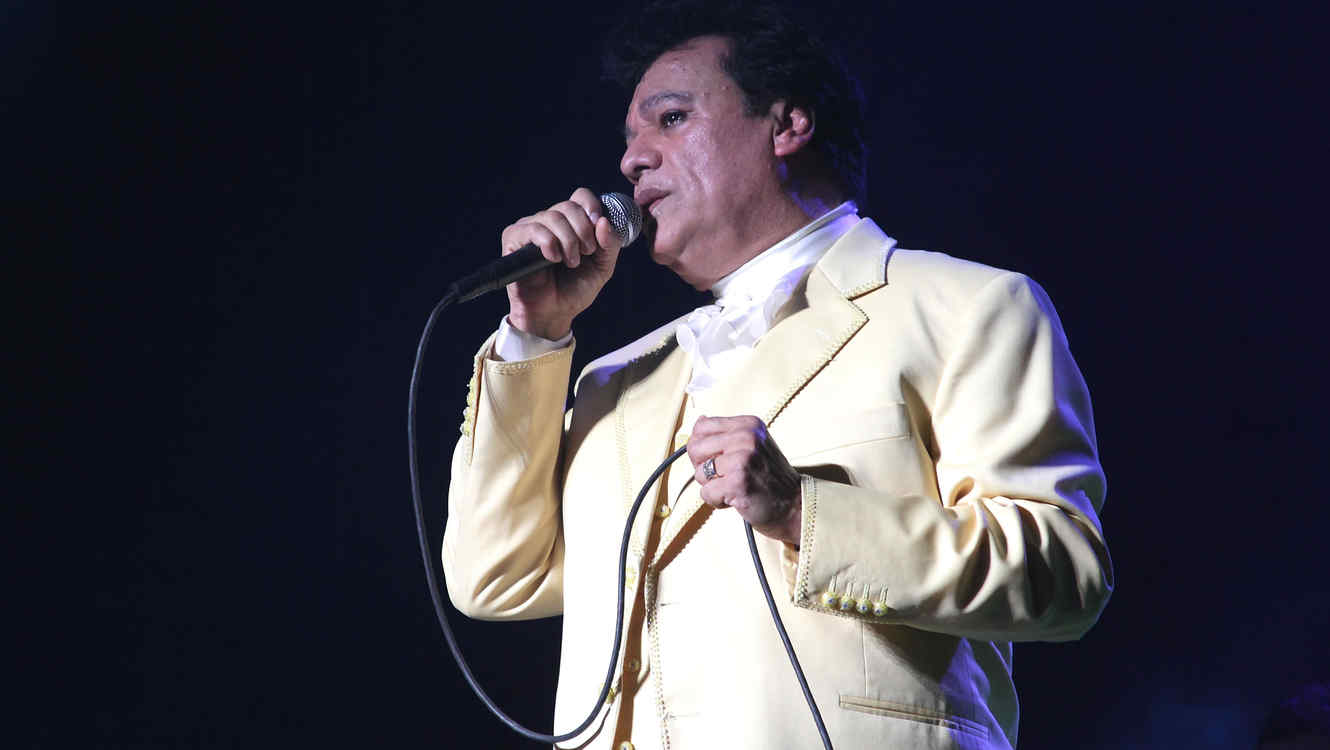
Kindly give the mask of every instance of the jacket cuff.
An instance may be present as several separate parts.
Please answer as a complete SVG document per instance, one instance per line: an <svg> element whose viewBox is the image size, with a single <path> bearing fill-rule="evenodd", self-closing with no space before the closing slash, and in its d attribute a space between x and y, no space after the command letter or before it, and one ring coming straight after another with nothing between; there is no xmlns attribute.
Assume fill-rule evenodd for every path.
<svg viewBox="0 0 1330 750"><path fill-rule="evenodd" d="M856 578L852 574L855 567L837 553L837 538L855 538L864 543L861 534L865 529L858 524L852 498L827 497L835 494L835 485L806 475L802 479L803 497L801 539L800 549L792 551L796 561L791 601L798 607L875 622L883 622L894 614L886 602L888 586L882 581ZM787 547L785 561L790 561L791 549Z"/></svg>
<svg viewBox="0 0 1330 750"><path fill-rule="evenodd" d="M475 354L460 431L464 442L462 454L470 464L478 429L483 432L487 427L498 427L505 433L523 432L500 427L514 419L523 424L533 416L548 411L562 416L567 396L567 386L575 345L570 345L528 360L510 362L493 359L493 349L498 333L490 336ZM513 446L518 448L526 456L524 446Z"/></svg>
<svg viewBox="0 0 1330 750"><path fill-rule="evenodd" d="M551 340L520 330L509 323L506 315L500 323L491 354L492 358L504 361L518 361L529 360L571 346L573 339L572 332L557 340Z"/></svg>

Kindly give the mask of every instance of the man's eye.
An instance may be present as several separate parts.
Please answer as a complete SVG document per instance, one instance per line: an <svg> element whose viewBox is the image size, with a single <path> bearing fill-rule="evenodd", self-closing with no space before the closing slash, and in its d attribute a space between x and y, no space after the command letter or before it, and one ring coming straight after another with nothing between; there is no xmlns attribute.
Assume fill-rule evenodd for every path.
<svg viewBox="0 0 1330 750"><path fill-rule="evenodd" d="M668 128L681 123L686 119L686 115L682 111L676 110L671 110L662 114L660 118L660 123L663 128Z"/></svg>

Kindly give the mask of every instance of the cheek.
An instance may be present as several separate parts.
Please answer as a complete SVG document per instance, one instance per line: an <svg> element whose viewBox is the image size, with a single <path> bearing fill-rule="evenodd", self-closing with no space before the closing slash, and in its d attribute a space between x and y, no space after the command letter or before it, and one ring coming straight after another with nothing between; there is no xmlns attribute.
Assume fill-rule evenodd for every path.
<svg viewBox="0 0 1330 750"><path fill-rule="evenodd" d="M710 172L712 168L710 156L701 138L693 137L683 143L679 153L680 177L686 181L688 190L694 193L706 193L711 183Z"/></svg>
<svg viewBox="0 0 1330 750"><path fill-rule="evenodd" d="M724 197L718 194L743 168L743 163L751 148L728 134L708 128L700 128L687 136L679 154L682 168L695 187L714 198Z"/></svg>
<svg viewBox="0 0 1330 750"><path fill-rule="evenodd" d="M746 192L750 185L765 168L767 157L762 148L763 142L752 132L713 133L702 148L695 149L696 170L711 199L721 202L729 201Z"/></svg>

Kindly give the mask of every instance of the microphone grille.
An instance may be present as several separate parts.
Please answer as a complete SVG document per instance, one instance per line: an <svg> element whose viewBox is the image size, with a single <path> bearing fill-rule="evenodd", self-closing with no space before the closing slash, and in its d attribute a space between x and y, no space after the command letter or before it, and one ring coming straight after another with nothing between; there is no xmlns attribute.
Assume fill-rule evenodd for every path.
<svg viewBox="0 0 1330 750"><path fill-rule="evenodd" d="M605 210L606 214L616 233L623 242L623 247L631 244L640 235L643 224L641 209L631 197L618 191L600 195L601 202Z"/></svg>

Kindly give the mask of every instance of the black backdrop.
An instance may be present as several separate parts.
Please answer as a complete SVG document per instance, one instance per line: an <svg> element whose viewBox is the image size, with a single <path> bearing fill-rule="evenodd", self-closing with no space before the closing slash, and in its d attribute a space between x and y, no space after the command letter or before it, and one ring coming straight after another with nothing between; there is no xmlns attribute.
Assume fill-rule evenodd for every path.
<svg viewBox="0 0 1330 750"><path fill-rule="evenodd" d="M598 6L488 4L462 10L432 3L149 3L62 5L7 3L0 39L8 160L7 296L14 472L41 483L14 494L16 606L19 746L176 747L391 745L397 747L521 746L468 695L432 621L409 511L404 424L407 379L419 326L447 282L494 255L503 224L563 197L576 185L617 190L624 95L599 83L595 43L611 20ZM1324 542L1324 287L1319 270L1326 158L1318 19L1226 4L987 4L819 3L869 91L873 145L867 213L903 243L1029 272L1051 292L1093 395L1110 491L1104 517L1120 585L1099 625L1079 644L1017 646L1023 748L1250 747L1265 711L1300 682L1330 676ZM437 538L448 454L460 419L471 353L505 311L499 296L455 309L436 336L421 400L425 478ZM560 623L482 624L455 622L482 679L518 718L548 729ZM577 323L579 365L697 303L695 292L631 252L599 302Z"/></svg>

